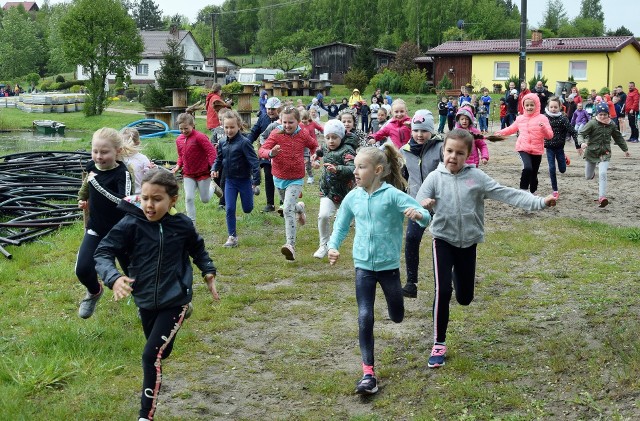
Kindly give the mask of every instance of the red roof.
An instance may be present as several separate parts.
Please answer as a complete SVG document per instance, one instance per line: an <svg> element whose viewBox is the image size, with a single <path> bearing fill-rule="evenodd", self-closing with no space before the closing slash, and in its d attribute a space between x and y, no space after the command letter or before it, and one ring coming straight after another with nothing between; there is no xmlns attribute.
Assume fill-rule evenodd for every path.
<svg viewBox="0 0 640 421"><path fill-rule="evenodd" d="M539 45L532 45L531 40L527 40L526 52L544 53L593 52L618 52L631 43L640 53L640 43L632 36L615 36L613 37L591 37L569 38L551 38L543 39ZM465 41L449 41L427 51L425 55L436 56L480 54L513 53L518 53L520 44L519 38L509 40L487 40Z"/></svg>
<svg viewBox="0 0 640 421"><path fill-rule="evenodd" d="M4 6L3 5L3 10L7 10L12 7L16 7L20 5L24 5L23 6L26 11L39 11L39 8L36 2L6 2Z"/></svg>

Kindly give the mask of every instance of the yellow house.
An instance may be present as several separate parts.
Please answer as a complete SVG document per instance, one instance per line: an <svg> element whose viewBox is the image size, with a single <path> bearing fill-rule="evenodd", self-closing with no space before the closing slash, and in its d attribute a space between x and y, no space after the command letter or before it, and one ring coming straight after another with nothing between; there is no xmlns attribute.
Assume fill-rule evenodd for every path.
<svg viewBox="0 0 640 421"><path fill-rule="evenodd" d="M531 79L535 75L541 75L547 78L549 89L554 92L557 81L567 81L571 76L580 88L594 89L598 91L604 87L612 88L621 85L626 87L629 81L640 82L640 43L631 36L566 38L556 38L542 39L541 32L533 31L531 40L527 40L526 55L526 80ZM513 75L519 75L519 39L505 40L449 41L427 51L426 55L434 58L434 82L436 86L445 73L452 80L455 88L473 82L476 91L483 85L491 90L494 85L501 85Z"/></svg>

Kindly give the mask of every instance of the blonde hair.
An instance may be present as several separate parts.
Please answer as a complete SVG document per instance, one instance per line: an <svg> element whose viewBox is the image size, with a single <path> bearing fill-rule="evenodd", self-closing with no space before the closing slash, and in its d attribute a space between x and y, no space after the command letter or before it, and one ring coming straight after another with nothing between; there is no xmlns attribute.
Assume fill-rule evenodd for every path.
<svg viewBox="0 0 640 421"><path fill-rule="evenodd" d="M123 156L123 142L122 137L118 131L112 128L104 127L95 131L92 137L92 143L98 139L103 140L109 141L116 150L116 160L121 160Z"/></svg>
<svg viewBox="0 0 640 421"><path fill-rule="evenodd" d="M245 124L240 115L237 111L229 109L227 109L227 110L221 118L221 122L222 122L224 126L224 120L231 119L235 119L238 125L240 133L241 132L248 127Z"/></svg>
<svg viewBox="0 0 640 421"><path fill-rule="evenodd" d="M310 115L308 111L306 110L300 112L300 119L303 120L310 120Z"/></svg>
<svg viewBox="0 0 640 421"><path fill-rule="evenodd" d="M193 127L195 127L195 121L194 116L188 113L180 113L176 119L176 124L179 125L184 123Z"/></svg>
<svg viewBox="0 0 640 421"><path fill-rule="evenodd" d="M122 156L126 157L132 156L141 151L140 142L140 137L139 133L137 129L127 127L119 131L123 141L122 152Z"/></svg>
<svg viewBox="0 0 640 421"><path fill-rule="evenodd" d="M401 107L400 106L404 107L405 110L408 110L405 101L401 99L395 99L392 104L392 106L391 104L392 110L398 107L395 106Z"/></svg>
<svg viewBox="0 0 640 421"><path fill-rule="evenodd" d="M293 115L297 122L298 120L298 123L301 119L300 118L300 112L297 108L293 107L286 107L281 111L280 115L290 114Z"/></svg>
<svg viewBox="0 0 640 421"><path fill-rule="evenodd" d="M361 148L357 155L358 156L362 156L375 166L381 165L383 169L381 181L384 181L402 191L406 190L407 186L407 182L402 175L402 170L404 163L403 157L393 144L389 143L384 143L381 149L374 147Z"/></svg>

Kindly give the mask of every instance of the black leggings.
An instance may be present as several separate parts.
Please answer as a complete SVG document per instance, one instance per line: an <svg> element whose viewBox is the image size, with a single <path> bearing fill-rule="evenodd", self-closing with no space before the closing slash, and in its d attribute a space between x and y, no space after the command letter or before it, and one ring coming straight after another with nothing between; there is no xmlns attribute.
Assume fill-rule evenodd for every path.
<svg viewBox="0 0 640 421"><path fill-rule="evenodd" d="M444 343L446 339L446 334L449 318L449 305L454 287L457 302L462 305L469 305L473 299L474 293L476 258L476 244L466 248L458 248L438 238L433 239L433 261L435 288L433 307L434 335L434 342Z"/></svg>
<svg viewBox="0 0 640 421"><path fill-rule="evenodd" d="M77 255L77 259L75 269L75 273L79 280L87 289L92 294L97 294L100 290L100 285L95 267L94 253L97 248L102 237L96 235L92 235L85 232L85 234ZM129 262L128 256L117 256L117 259L124 273L127 274L127 270Z"/></svg>
<svg viewBox="0 0 640 421"><path fill-rule="evenodd" d="M156 409L158 396L162 381L162 360L170 356L177 333L182 326L188 305L159 310L147 310L140 308L139 312L145 336L147 340L142 355L143 381L142 386L140 417L152 420Z"/></svg>
<svg viewBox="0 0 640 421"><path fill-rule="evenodd" d="M405 259L407 282L417 284L418 280L419 256L421 240L425 231L426 227L422 227L416 222L410 219L409 220L407 226L405 240Z"/></svg>
<svg viewBox="0 0 640 421"><path fill-rule="evenodd" d="M261 164L264 172L265 192L266 199L267 205L274 206L275 189L272 172L271 173L272 168L272 164Z"/></svg>
<svg viewBox="0 0 640 421"><path fill-rule="evenodd" d="M528 190L532 193L537 192L538 182L538 173L542 158L542 155L533 155L526 152L519 151L518 153L521 159L523 166L520 182L520 189Z"/></svg>

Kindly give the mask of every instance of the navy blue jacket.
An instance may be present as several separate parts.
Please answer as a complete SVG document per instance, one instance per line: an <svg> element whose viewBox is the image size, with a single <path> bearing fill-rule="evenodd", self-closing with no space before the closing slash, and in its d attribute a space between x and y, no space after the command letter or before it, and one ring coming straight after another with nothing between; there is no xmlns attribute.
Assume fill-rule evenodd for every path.
<svg viewBox="0 0 640 421"><path fill-rule="evenodd" d="M223 169L223 178L227 179L232 178L253 178L252 185L260 185L260 179L259 161L252 142L239 132L233 138L221 140L218 145L218 154L213 167L214 172Z"/></svg>
<svg viewBox="0 0 640 421"><path fill-rule="evenodd" d="M252 142L256 140L273 121L277 120L277 116L275 119L271 119L266 113L261 113L257 121L252 128L250 132L246 137Z"/></svg>

